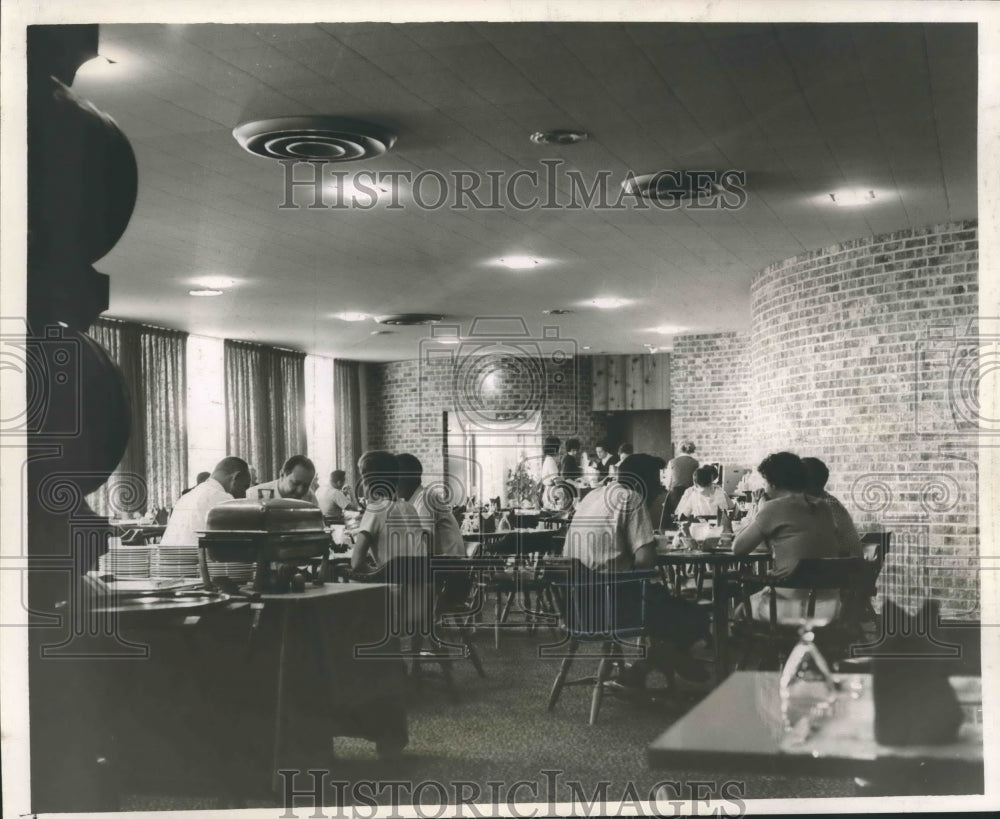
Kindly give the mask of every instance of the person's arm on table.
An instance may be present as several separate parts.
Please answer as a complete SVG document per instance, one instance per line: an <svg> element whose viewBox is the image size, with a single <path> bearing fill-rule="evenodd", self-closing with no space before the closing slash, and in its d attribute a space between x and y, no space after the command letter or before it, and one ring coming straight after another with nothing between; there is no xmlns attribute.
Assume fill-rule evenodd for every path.
<svg viewBox="0 0 1000 819"><path fill-rule="evenodd" d="M734 554L739 555L748 554L765 542L765 535L759 524L759 516L752 521L740 532L736 536L733 543L733 550Z"/></svg>
<svg viewBox="0 0 1000 819"><path fill-rule="evenodd" d="M634 560L633 569L648 569L655 568L656 562L656 543L655 540L644 544L633 552Z"/></svg>
<svg viewBox="0 0 1000 819"><path fill-rule="evenodd" d="M356 572L368 570L372 568L370 560L368 558L370 552L372 540L372 535L366 531L359 531L355 537L355 541L351 556L351 569Z"/></svg>

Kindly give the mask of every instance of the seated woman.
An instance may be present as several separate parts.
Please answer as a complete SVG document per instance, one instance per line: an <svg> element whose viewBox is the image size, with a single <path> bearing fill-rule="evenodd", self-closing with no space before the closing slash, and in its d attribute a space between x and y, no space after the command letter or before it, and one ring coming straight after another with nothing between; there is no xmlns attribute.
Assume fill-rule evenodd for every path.
<svg viewBox="0 0 1000 819"><path fill-rule="evenodd" d="M781 452L767 456L757 468L766 483L766 500L760 504L757 515L735 538L733 548L735 555L747 554L763 544L769 547L774 557L774 575L781 577L790 574L802 558L834 558L840 556L840 546L832 513L827 505L806 495L807 474L801 459L793 453ZM796 623L805 617L809 590L777 588L777 617L779 622ZM839 590L821 590L817 593L815 613L816 618L833 618L839 613ZM752 617L766 622L769 618L769 588L751 596Z"/></svg>
<svg viewBox="0 0 1000 819"><path fill-rule="evenodd" d="M676 517L715 517L719 509L728 510L731 504L723 489L715 483L718 475L714 466L706 465L698 468L694 474L694 484L686 490L676 508L675 513Z"/></svg>

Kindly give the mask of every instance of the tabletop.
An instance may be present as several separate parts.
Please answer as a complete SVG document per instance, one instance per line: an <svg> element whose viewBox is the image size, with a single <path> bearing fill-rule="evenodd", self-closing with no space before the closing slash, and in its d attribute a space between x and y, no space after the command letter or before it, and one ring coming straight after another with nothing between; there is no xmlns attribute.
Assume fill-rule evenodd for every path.
<svg viewBox="0 0 1000 819"><path fill-rule="evenodd" d="M648 762L654 768L712 769L781 775L878 777L888 775L934 775L951 777L955 787L967 788L951 792L969 793L982 788L983 762L982 690L980 677L949 677L967 717L955 742L943 745L887 746L876 743L874 736L874 706L871 675L863 674L840 675L841 685L828 718L817 720L809 734L787 729L782 713L777 672L735 672L711 694L652 743L648 750Z"/></svg>

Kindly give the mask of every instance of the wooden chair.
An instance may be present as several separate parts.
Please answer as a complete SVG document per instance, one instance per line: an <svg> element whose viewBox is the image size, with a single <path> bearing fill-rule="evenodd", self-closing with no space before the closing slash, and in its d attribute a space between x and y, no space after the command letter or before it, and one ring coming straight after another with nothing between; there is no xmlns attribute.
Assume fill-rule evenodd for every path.
<svg viewBox="0 0 1000 819"><path fill-rule="evenodd" d="M495 561L496 569L483 575L477 582L476 597L479 607L483 607L490 595L494 595L494 647L499 650L501 630L509 625L509 618L516 600L521 597L525 623L510 624L526 628L532 634L539 622L554 627L558 620L558 615L549 585L543 574L541 561L561 549L563 541L558 540L555 531L537 530L532 532L513 532L484 549L482 557Z"/></svg>
<svg viewBox="0 0 1000 819"><path fill-rule="evenodd" d="M655 569L620 572L605 574L592 572L577 561L564 561L558 568L550 564L548 581L555 591L555 598L566 625L567 639L563 646L565 651L560 668L550 691L548 710L554 709L564 688L582 685L592 686L589 725L596 724L604 695L610 690L617 693L617 689L609 687L612 665L624 663L623 647L637 644L645 634L646 591L650 582L660 578ZM597 652L588 656L599 659L597 674L569 680L568 675L582 645L596 645Z"/></svg>
<svg viewBox="0 0 1000 819"><path fill-rule="evenodd" d="M469 594L474 582L472 564L462 559L409 556L393 558L373 573L351 575L352 579L364 582L386 583L397 587L397 593L388 595L386 610L389 635L409 642L410 646L401 653L410 661L410 673L417 687L421 688L425 664L437 665L449 696L455 703L460 699L452 674L452 663L457 659L469 659L480 676L486 676L481 662L470 640L467 620L471 613L466 607ZM447 617L458 628L460 640L458 644L443 640L438 629L439 622Z"/></svg>
<svg viewBox="0 0 1000 819"><path fill-rule="evenodd" d="M765 662L773 661L775 667L779 669L798 640L800 623L779 622L777 610L777 589L796 589L808 591L806 606L806 619L814 616L819 591L839 591L842 597L857 594L868 580L866 561L860 558L810 558L800 560L792 573L783 577L778 577L772 574L762 576L742 585L741 592L743 617L733 624L733 634L744 642L744 650L736 669L744 669L754 648L763 647ZM830 663L849 652L850 645L859 639L861 631L858 621L846 605L839 616L826 625L814 629L817 645ZM769 616L766 622L754 620L750 593L760 588L769 589Z"/></svg>

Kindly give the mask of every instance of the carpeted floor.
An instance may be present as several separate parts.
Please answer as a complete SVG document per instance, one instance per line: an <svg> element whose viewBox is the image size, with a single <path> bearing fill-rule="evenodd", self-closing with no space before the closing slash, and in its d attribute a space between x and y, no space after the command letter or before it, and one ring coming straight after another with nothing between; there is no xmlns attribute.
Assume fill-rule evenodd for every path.
<svg viewBox="0 0 1000 819"><path fill-rule="evenodd" d="M657 706L607 697L596 725L589 727L590 687L566 688L554 712L546 711L547 696L560 661L538 658L538 646L554 639L547 629L531 637L520 630L505 633L499 651L493 648L491 631L482 631L475 637L488 677L479 679L469 661L457 661L453 671L462 701L451 702L440 679L427 677L419 690L412 684L408 694L410 743L400 759L379 761L370 742L337 737L324 787L327 804L390 804L411 802L465 801L486 803L575 802L582 807L605 792L608 802L650 799L657 783L670 781L660 803L664 812L676 811L667 801L709 795L740 799L841 797L854 795L850 780L787 778L777 768L772 776L746 776L737 771L651 770L646 761L646 747L709 690L680 682L677 697ZM135 792L124 795L123 810L189 810L222 807L211 794ZM278 807L280 797L249 796L246 807ZM594 673L598 661L581 659L575 663L573 676ZM293 783L297 790L311 789L313 781L303 774ZM661 685L663 679L653 674L649 686Z"/></svg>

